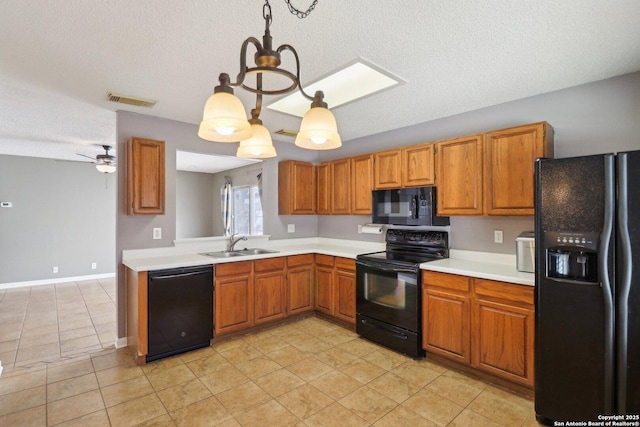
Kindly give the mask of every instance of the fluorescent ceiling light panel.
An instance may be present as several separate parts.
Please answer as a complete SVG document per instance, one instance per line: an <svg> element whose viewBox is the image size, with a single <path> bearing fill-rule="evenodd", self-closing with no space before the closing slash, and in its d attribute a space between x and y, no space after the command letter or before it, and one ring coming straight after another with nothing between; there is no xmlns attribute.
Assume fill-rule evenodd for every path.
<svg viewBox="0 0 640 427"><path fill-rule="evenodd" d="M340 106L401 84L406 83L406 81L364 60L359 58L327 76L311 84L304 86L304 91L312 97L318 89L324 92L324 100L328 105L329 109L334 109ZM301 117L309 110L311 101L307 99L298 90L288 95L279 99L267 106L269 109Z"/></svg>

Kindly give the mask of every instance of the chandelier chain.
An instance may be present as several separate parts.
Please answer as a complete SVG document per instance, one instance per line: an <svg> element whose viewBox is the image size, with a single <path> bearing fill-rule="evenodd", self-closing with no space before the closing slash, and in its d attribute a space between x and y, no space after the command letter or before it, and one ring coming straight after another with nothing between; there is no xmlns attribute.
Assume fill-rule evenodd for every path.
<svg viewBox="0 0 640 427"><path fill-rule="evenodd" d="M291 13L301 19L306 18L315 8L318 2L318 0L314 0L313 2L306 11L302 11L296 8L291 4L290 0L285 0Z"/></svg>

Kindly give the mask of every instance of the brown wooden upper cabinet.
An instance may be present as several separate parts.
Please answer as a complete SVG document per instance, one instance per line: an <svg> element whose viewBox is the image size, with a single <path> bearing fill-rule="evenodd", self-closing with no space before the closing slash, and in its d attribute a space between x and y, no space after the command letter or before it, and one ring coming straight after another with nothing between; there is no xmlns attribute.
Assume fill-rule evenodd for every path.
<svg viewBox="0 0 640 427"><path fill-rule="evenodd" d="M310 163L292 160L280 161L278 167L278 214L283 215L306 214L315 214L316 193L315 174L315 169L314 165Z"/></svg>
<svg viewBox="0 0 640 427"><path fill-rule="evenodd" d="M372 211L373 169L373 155L369 154L366 155L351 157L351 214L358 215L370 215Z"/></svg>
<svg viewBox="0 0 640 427"><path fill-rule="evenodd" d="M431 143L425 143L403 148L402 153L402 184L404 187L423 186L430 186L435 185L435 144Z"/></svg>
<svg viewBox="0 0 640 427"><path fill-rule="evenodd" d="M317 175L317 193L316 214L331 214L331 168L330 166L331 162L325 162L320 164L316 167Z"/></svg>
<svg viewBox="0 0 640 427"><path fill-rule="evenodd" d="M481 215L483 211L482 185L483 181L482 154L482 135L474 135L443 141L436 143L438 158L437 177L438 175L437 208L438 215Z"/></svg>
<svg viewBox="0 0 640 427"><path fill-rule="evenodd" d="M437 205L438 215L534 215L534 163L537 157L553 157L553 129L545 122L536 123L438 142L436 146L438 158L437 167L438 184Z"/></svg>
<svg viewBox="0 0 640 427"><path fill-rule="evenodd" d="M165 213L165 145L164 141L132 137L127 143L127 214L161 215Z"/></svg>
<svg viewBox="0 0 640 427"><path fill-rule="evenodd" d="M351 176L351 163L349 158L336 160L330 162L331 178L331 183L330 187L331 191L331 214L351 214L351 188L350 184Z"/></svg>
<svg viewBox="0 0 640 427"><path fill-rule="evenodd" d="M484 172L485 176L484 187L485 213L489 215L534 215L534 162L537 157L553 157L553 129L545 122L532 124L486 133L484 137Z"/></svg>
<svg viewBox="0 0 640 427"><path fill-rule="evenodd" d="M402 149L395 149L373 153L374 186L374 189L379 189L400 188L402 185Z"/></svg>

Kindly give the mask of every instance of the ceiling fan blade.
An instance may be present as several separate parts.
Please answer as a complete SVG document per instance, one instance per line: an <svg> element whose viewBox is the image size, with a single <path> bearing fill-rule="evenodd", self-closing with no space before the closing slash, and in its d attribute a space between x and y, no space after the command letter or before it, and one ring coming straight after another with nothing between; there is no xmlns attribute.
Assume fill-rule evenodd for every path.
<svg viewBox="0 0 640 427"><path fill-rule="evenodd" d="M83 154L77 153L76 154L80 156L85 157L92 160L92 161L96 161L97 160L93 157L88 156Z"/></svg>

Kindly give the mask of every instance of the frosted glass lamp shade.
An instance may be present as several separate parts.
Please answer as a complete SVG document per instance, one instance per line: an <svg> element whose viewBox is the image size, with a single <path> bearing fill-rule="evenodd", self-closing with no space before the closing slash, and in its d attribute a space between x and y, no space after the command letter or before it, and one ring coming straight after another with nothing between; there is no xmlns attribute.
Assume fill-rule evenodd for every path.
<svg viewBox="0 0 640 427"><path fill-rule="evenodd" d="M260 124L250 124L253 131L253 135L251 138L241 141L236 154L237 157L250 158L268 158L276 156L276 151L273 145L271 136L267 128Z"/></svg>
<svg viewBox="0 0 640 427"><path fill-rule="evenodd" d="M104 173L114 173L116 170L116 166L112 164L104 163L100 163L96 164L96 169L101 172Z"/></svg>
<svg viewBox="0 0 640 427"><path fill-rule="evenodd" d="M249 123L246 117L246 113L240 100L232 94L223 92L219 92L209 97L205 105L202 121L199 128L198 136L206 140L217 142L237 142L251 137L252 131Z"/></svg>
<svg viewBox="0 0 640 427"><path fill-rule="evenodd" d="M295 145L302 148L314 150L325 150L338 148L342 145L340 136L337 131L337 124L334 116L327 108L321 107L312 107L305 115L302 120L300 130L295 141Z"/></svg>

